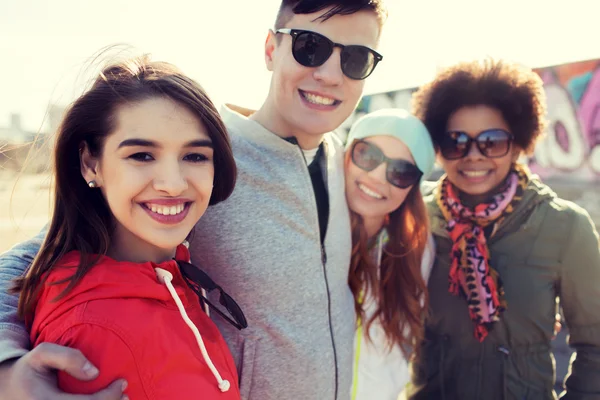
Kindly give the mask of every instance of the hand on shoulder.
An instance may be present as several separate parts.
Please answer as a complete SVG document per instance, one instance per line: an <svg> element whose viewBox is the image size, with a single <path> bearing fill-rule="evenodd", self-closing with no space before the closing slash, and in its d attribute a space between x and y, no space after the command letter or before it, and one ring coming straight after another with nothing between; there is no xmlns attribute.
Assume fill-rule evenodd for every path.
<svg viewBox="0 0 600 400"><path fill-rule="evenodd" d="M116 381L101 391L91 395L75 395L62 393L57 387L55 370L62 370L80 380L92 380L98 376L98 370L91 364L87 360L79 350L48 343L42 343L24 356L16 360L8 361L0 365L0 397L4 400L124 400L129 398L122 394L127 384L121 380Z"/></svg>

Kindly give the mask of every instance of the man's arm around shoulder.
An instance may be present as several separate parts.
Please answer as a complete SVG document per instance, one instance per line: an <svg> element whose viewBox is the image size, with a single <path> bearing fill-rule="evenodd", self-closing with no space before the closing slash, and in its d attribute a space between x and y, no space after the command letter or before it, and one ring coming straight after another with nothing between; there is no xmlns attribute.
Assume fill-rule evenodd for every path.
<svg viewBox="0 0 600 400"><path fill-rule="evenodd" d="M27 241L17 245L8 251L0 255L0 363L10 359L22 356L29 350L29 336L23 322L18 318L17 313L18 295L9 294L8 290L12 284L13 280L23 274L32 262L39 250L46 234L46 229L44 229L35 237Z"/></svg>
<svg viewBox="0 0 600 400"><path fill-rule="evenodd" d="M44 343L29 352L30 345L29 336L24 324L17 316L18 296L7 293L13 280L25 272L39 251L46 234L45 227L37 236L30 240L17 245L10 250L0 255L0 398L8 400L16 399L23 400L43 399L54 400L105 400L128 399L123 393L126 386L124 380L117 380L104 389L92 395L84 396L66 394L57 389L55 370L61 370L78 379L87 380L96 378L98 371L83 355L80 351L52 344Z"/></svg>

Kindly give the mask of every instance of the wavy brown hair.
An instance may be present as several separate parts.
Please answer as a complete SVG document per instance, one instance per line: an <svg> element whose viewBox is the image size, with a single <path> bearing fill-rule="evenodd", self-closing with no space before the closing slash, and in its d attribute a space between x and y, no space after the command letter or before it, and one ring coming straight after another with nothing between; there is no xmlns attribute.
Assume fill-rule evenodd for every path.
<svg viewBox="0 0 600 400"><path fill-rule="evenodd" d="M75 250L81 254L79 265L71 277L55 284L70 282L56 300L65 296L85 275L101 256L107 254L114 225L114 218L100 190L91 190L80 173L80 151L85 143L92 155L98 158L102 153L105 141L115 128L115 114L120 106L138 103L154 97L170 99L192 112L205 127L214 147L214 185L209 204L213 205L226 199L232 193L236 179L236 167L227 131L215 107L201 86L168 63L150 61L149 57L144 56L111 65L103 69L90 88L69 107L58 130L53 157L53 176L55 183L52 195L54 204L48 232L40 250L26 274L16 280L12 291L19 294L18 315L28 321L33 314L40 291L49 273L67 252Z"/></svg>
<svg viewBox="0 0 600 400"><path fill-rule="evenodd" d="M373 316L363 324L366 337L370 340L368 333L371 324L378 319L385 332L389 348L396 344L400 346L404 355L408 358L410 351L418 349L418 344L423 340L424 334L423 324L428 308L428 297L427 286L423 278L421 265L428 238L429 221L426 208L418 185L414 185L401 206L389 215L389 221L386 228L389 235L389 242L384 246L381 266L376 265L372 256L371 245L361 216L351 210L352 241L353 245L349 278L349 284L355 299L355 310L361 321L365 321L365 312L360 300L363 292L368 292L377 301L377 308Z"/></svg>

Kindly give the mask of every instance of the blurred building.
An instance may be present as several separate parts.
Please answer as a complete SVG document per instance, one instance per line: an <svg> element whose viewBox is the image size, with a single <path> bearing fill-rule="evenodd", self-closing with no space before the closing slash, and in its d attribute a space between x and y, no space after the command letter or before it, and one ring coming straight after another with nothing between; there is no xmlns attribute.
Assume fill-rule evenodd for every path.
<svg viewBox="0 0 600 400"><path fill-rule="evenodd" d="M52 150L53 135L61 122L65 109L57 105L50 105L47 110L42 129L38 131L29 131L24 128L22 122L21 115L16 113L10 114L9 125L4 127L0 127L0 170L17 171L23 171L31 173L39 173L47 170L50 163L50 157Z"/></svg>
<svg viewBox="0 0 600 400"><path fill-rule="evenodd" d="M20 114L12 113L10 116L10 122L8 127L0 127L0 142L4 143L15 144L21 144L26 143L32 141L35 137L37 133L27 131L22 127L22 123Z"/></svg>

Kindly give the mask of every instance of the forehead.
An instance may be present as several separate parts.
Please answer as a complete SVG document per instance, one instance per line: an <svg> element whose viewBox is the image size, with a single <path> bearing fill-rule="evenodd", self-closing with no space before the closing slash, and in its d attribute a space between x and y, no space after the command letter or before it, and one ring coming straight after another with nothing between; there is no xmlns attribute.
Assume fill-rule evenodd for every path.
<svg viewBox="0 0 600 400"><path fill-rule="evenodd" d="M463 107L453 113L448 120L447 126L447 130L452 130L463 131L471 136L475 136L482 131L490 129L502 129L510 131L509 127L502 115L501 111L495 108L483 105Z"/></svg>
<svg viewBox="0 0 600 400"><path fill-rule="evenodd" d="M364 139L366 141L377 146L388 158L408 160L409 161L414 162L412 154L410 150L406 145L406 144L399 139L388 135L383 134L369 137Z"/></svg>
<svg viewBox="0 0 600 400"><path fill-rule="evenodd" d="M366 10L361 11L348 15L335 15L325 21L318 18L328 10L323 10L316 13L308 14L294 14L285 25L288 28L310 30L324 35L334 42L349 45L351 44L367 46L373 48L377 47L380 31L379 21L375 12Z"/></svg>
<svg viewBox="0 0 600 400"><path fill-rule="evenodd" d="M154 97L136 103L132 103L119 106L115 113L115 128L108 140L119 141L132 138L142 138L161 143L172 143L187 142L191 140L208 139L209 135L200 120L186 107L168 98Z"/></svg>

